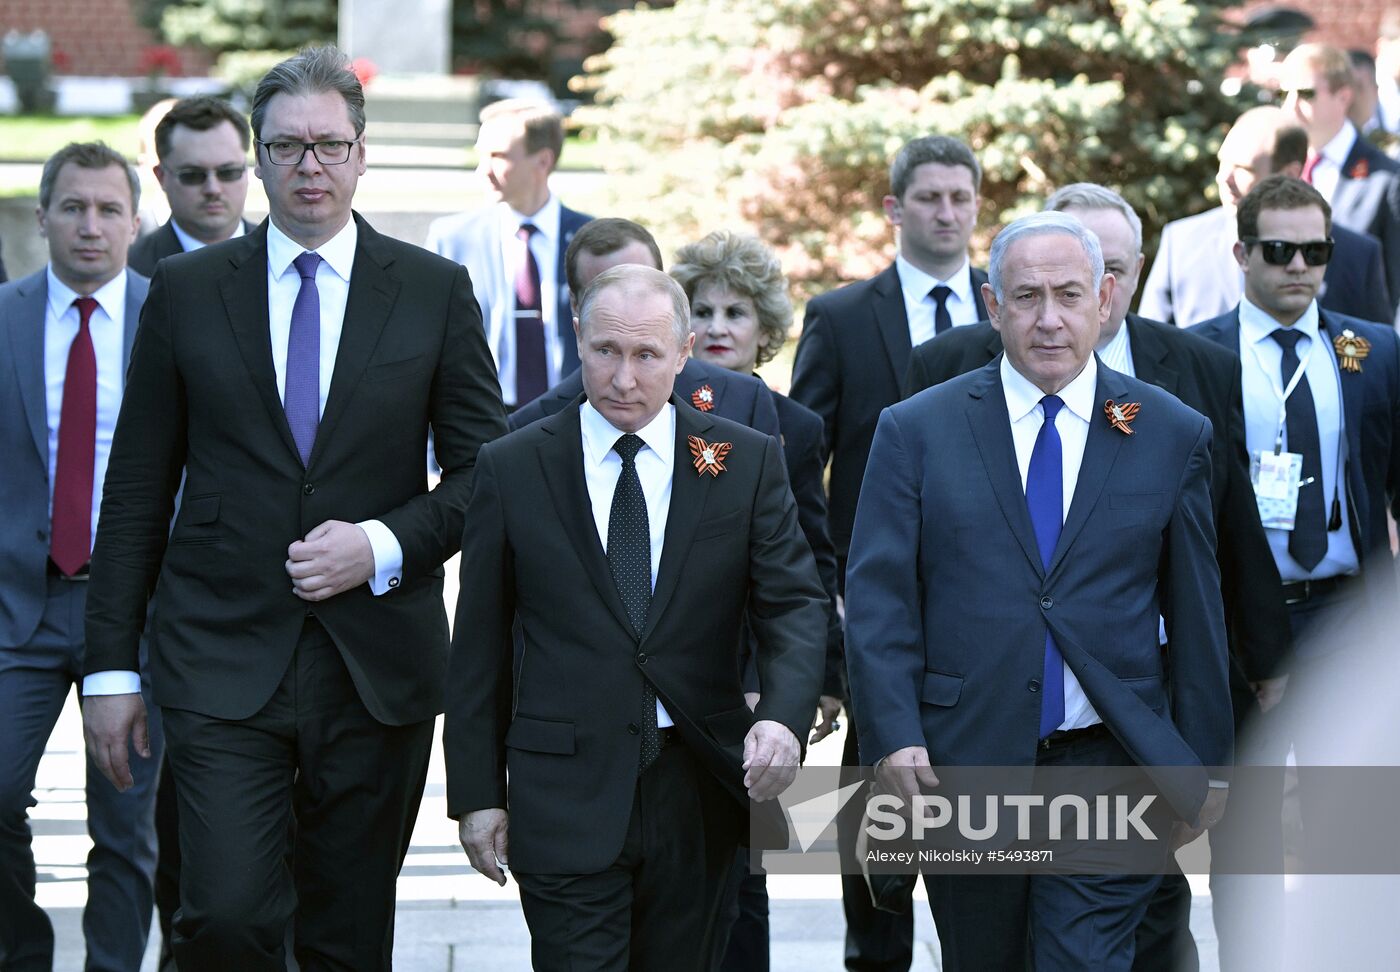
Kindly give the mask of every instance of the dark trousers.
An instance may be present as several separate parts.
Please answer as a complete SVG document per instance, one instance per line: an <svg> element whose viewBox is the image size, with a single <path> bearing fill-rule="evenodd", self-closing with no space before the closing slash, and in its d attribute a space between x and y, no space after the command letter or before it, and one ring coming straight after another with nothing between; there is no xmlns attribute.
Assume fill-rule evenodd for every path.
<svg viewBox="0 0 1400 972"><path fill-rule="evenodd" d="M713 956L720 897L731 870L744 819L735 801L680 743L664 747L658 760L638 779L628 831L619 858L604 872L573 875L515 873L531 938L533 968L539 972L679 972L708 970Z"/></svg>
<svg viewBox="0 0 1400 972"><path fill-rule="evenodd" d="M391 968L396 878L407 850L426 778L433 721L391 727L375 720L363 706L337 648L319 623L308 617L286 674L266 706L246 720L222 720L186 710L164 710L179 807L181 907L174 922L174 953L179 968L203 972L285 972L287 926L292 920L295 957L302 972L372 972ZM293 813L298 824L289 864L286 837Z"/></svg>
<svg viewBox="0 0 1400 972"><path fill-rule="evenodd" d="M1160 881L1160 874L1130 875L1098 874L972 875L927 874L925 880L942 950L943 968L952 972L977 972L1031 968L1053 972L1072 969L1099 972L1132 969L1135 931ZM1039 751L1038 766L1130 766L1133 761L1114 738L1105 733ZM1156 833L1170 832L1163 814L1148 812L1149 827Z"/></svg>
<svg viewBox="0 0 1400 972"><path fill-rule="evenodd" d="M54 945L53 930L47 915L34 901L36 875L27 810L36 804L33 793L38 765L69 691L81 681L86 584L51 577L42 621L28 645L0 649L0 967L9 972L52 969ZM87 761L87 826L94 845L88 856L88 901L82 918L89 972L129 972L140 967L150 926L155 849L152 816L162 748L161 724L145 690L153 750L150 760L129 752L134 787L121 794Z"/></svg>
<svg viewBox="0 0 1400 972"><path fill-rule="evenodd" d="M770 964L769 921L769 902L765 872L750 870L750 850L740 847L727 877L719 912L719 933L716 937L716 953L718 957L714 967L719 972L768 972Z"/></svg>

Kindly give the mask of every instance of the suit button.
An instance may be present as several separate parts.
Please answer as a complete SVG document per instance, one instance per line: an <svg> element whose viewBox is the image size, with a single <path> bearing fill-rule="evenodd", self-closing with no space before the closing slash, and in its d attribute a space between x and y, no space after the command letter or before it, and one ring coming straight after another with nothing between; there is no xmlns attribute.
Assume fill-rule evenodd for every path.
<svg viewBox="0 0 1400 972"><path fill-rule="evenodd" d="M315 489L314 484L310 483L306 483L303 488L304 495L310 496L315 493Z"/></svg>
<svg viewBox="0 0 1400 972"><path fill-rule="evenodd" d="M1054 601L1052 597L1048 595L1041 597L1040 604L1041 608L1045 610L1051 609L1054 605Z"/></svg>
<svg viewBox="0 0 1400 972"><path fill-rule="evenodd" d="M1037 693L1040 691L1041 685L1040 681L1036 679L1033 679L1029 681L1027 688L1032 693Z"/></svg>
<svg viewBox="0 0 1400 972"><path fill-rule="evenodd" d="M645 665L650 657L645 653L640 653L636 656L636 660L639 665Z"/></svg>
<svg viewBox="0 0 1400 972"><path fill-rule="evenodd" d="M627 730L629 734L636 735L640 734L640 728L637 724L633 723L629 723L627 726Z"/></svg>

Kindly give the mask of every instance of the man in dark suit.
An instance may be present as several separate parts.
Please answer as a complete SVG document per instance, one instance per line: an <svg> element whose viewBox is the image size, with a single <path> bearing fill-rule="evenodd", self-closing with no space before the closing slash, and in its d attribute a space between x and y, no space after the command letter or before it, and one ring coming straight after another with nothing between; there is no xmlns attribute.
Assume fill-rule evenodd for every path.
<svg viewBox="0 0 1400 972"><path fill-rule="evenodd" d="M1233 255L1236 205L1255 183L1273 174L1301 175L1307 156L1307 135L1293 116L1272 105L1249 109L1238 118L1221 144L1216 182L1221 201L1220 207L1168 223L1163 229L1156 256L1145 285L1139 311L1145 317L1185 327L1228 311L1240 301L1243 280ZM1389 322L1394 315L1379 242L1371 235L1333 226L1337 257L1329 264L1319 299L1324 308L1370 320Z"/></svg>
<svg viewBox="0 0 1400 972"><path fill-rule="evenodd" d="M1116 277L1111 310L1095 347L1102 362L1114 370L1161 387L1211 420L1213 432L1211 491L1225 614L1230 646L1230 684L1238 734L1244 720L1277 704L1287 682L1282 668L1291 638L1287 611L1278 586L1280 582L1256 508L1245 447L1239 359L1186 331L1127 312L1143 265L1140 219L1122 197L1100 185L1080 184L1061 188L1047 200L1047 209L1074 215L1099 238L1107 270ZM1138 930L1135 969L1172 972L1195 967L1197 956L1189 925L1191 891L1183 875L1167 874ZM989 322L958 330L914 348L905 396L984 366L1004 351L1001 336Z"/></svg>
<svg viewBox="0 0 1400 972"><path fill-rule="evenodd" d="M505 431L504 414L466 270L419 248L381 236L350 209L365 164L363 91L335 48L311 48L274 67L256 88L252 119L271 216L252 235L159 263L131 361L130 388L115 435L90 586L84 671L117 679L134 669L135 648L149 593L157 590L151 656L155 700L162 706L180 808L182 875L174 952L180 968L283 970L285 934L295 911L295 952L301 968L390 968L396 879L419 805L448 656L441 564L459 548L472 471L479 445ZM105 774L122 788L130 783L125 741L146 720L139 696L115 694L90 699L84 715L90 746ZM429 492L423 462L430 426L444 474ZM286 835L292 813L298 821L289 874ZM184 495L172 530L169 523L182 471Z"/></svg>
<svg viewBox="0 0 1400 972"><path fill-rule="evenodd" d="M884 410L877 428L854 531L847 579L847 657L863 759L891 791L904 797L936 784L938 766L1221 766L1229 763L1231 747L1224 632L1210 503L1211 423L1170 394L1102 366L1093 350L1115 290L1094 235L1066 213L1042 213L1012 222L994 241L984 298L1006 348L998 361ZM1017 968L1030 953L1035 968L1132 967L1134 931L1158 883L1157 875L931 875L927 884L946 969ZM1225 785L1200 770L1172 805L1191 830L1214 823L1224 806ZM1104 401L1131 404L1129 435L1112 423ZM1172 649L1168 665L1158 643L1162 620Z"/></svg>
<svg viewBox="0 0 1400 972"><path fill-rule="evenodd" d="M821 686L825 599L773 438L682 405L671 386L692 343L685 292L660 271L628 264L604 272L582 293L577 331L586 392L573 406L483 449L468 516L445 732L449 807L474 868L503 885L506 861L519 880L535 969L707 969L719 890L746 826L748 800L768 801L791 783ZM737 663L745 617L756 635L763 697L752 714L744 702ZM513 666L512 625L519 620L524 656Z"/></svg>
<svg viewBox="0 0 1400 972"><path fill-rule="evenodd" d="M1332 662L1336 639L1307 636L1323 617L1329 631L1359 615L1370 597L1382 604L1393 603L1397 592L1385 512L1400 513L1400 341L1393 329L1318 309L1315 297L1329 253L1330 210L1319 192L1296 179L1275 176L1257 185L1239 204L1236 255L1245 277L1245 295L1237 309L1191 329L1241 358L1246 444L1258 464L1285 462L1283 479L1300 485L1279 495L1265 493L1261 504L1268 543L1282 586L1297 652L1289 668L1289 699ZM1223 875L1217 870L1212 885L1222 969L1276 967L1282 963L1282 879L1276 875ZM1221 833L1239 845L1266 849L1282 864L1281 781L1272 794L1250 794L1266 812L1250 812L1238 820L1227 814ZM1288 698L1280 711L1262 720L1246 753L1252 762L1282 767L1291 741L1299 767L1310 764L1307 740L1294 731ZM1305 774L1298 787L1305 831L1312 798ZM1260 929L1261 915L1276 919L1272 928Z"/></svg>
<svg viewBox="0 0 1400 972"><path fill-rule="evenodd" d="M156 263L167 256L190 251L249 232L252 228L242 218L248 188L247 159L251 133L245 117L222 98L199 96L180 100L162 118L155 130L155 147L159 161L153 170L169 202L171 217L156 230L141 237L131 248L129 264L141 274L152 276Z"/></svg>
<svg viewBox="0 0 1400 972"><path fill-rule="evenodd" d="M491 203L483 209L440 218L430 225L426 247L469 268L505 400L511 410L526 405L579 367L573 334L570 294L564 270L564 256L574 234L592 217L563 206L548 184L565 141L560 113L544 103L510 99L492 104L482 110L477 141L478 172Z"/></svg>
<svg viewBox="0 0 1400 972"><path fill-rule="evenodd" d="M775 398L762 380L688 357L675 381L674 393L684 402L696 408L739 423L769 435L781 436ZM616 218L592 219L576 233L565 254L564 263L569 293L579 294L605 269L630 263L662 269L661 252L650 232L633 221ZM575 371L533 402L509 414L511 429L518 429L567 408L583 392L582 375Z"/></svg>
<svg viewBox="0 0 1400 972"><path fill-rule="evenodd" d="M857 501L879 410L898 401L912 347L950 328L974 323L987 317L980 289L987 275L970 265L967 247L978 215L981 168L968 146L946 135L913 139L897 153L890 170L890 194L883 199L886 217L899 230L896 261L876 276L817 297L808 304L794 365L790 397L822 416L829 461L829 525L838 560L837 579L843 590L846 560ZM860 875L843 875L843 903L847 922L846 959L849 969L901 972L912 962L913 916L875 911ZM850 800L838 821L842 842L853 842L860 801ZM855 722L848 730L842 764L857 766Z"/></svg>
<svg viewBox="0 0 1400 972"><path fill-rule="evenodd" d="M1335 222L1351 230L1372 234L1381 244L1387 284L1393 304L1400 299L1400 165L1362 137L1347 115L1354 93L1354 76L1345 50L1321 44L1305 44L1294 49L1282 63L1281 78L1284 110L1294 115L1308 133L1309 155L1301 177L1316 188L1331 207ZM1394 311L1384 322L1394 322Z"/></svg>
<svg viewBox="0 0 1400 972"><path fill-rule="evenodd" d="M51 255L48 267L0 289L0 448L7 458L0 479L6 523L0 531L0 749L0 966L13 970L52 969L54 940L51 922L35 901L35 868L27 813L41 756L68 692L81 679L82 627L92 538L131 348L149 281L126 268L126 254L136 234L139 181L123 157L103 144L70 144L47 161L40 180L38 221ZM157 725L149 737L138 741L132 789L119 794L88 765L87 826L94 845L88 859L88 898L83 920L88 970L137 969L145 950L150 921L155 850L152 816L161 747Z"/></svg>

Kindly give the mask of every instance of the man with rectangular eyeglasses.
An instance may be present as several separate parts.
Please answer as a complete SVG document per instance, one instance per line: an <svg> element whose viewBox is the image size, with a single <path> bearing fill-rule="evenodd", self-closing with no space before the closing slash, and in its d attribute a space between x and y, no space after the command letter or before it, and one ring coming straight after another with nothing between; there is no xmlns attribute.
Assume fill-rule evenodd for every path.
<svg viewBox="0 0 1400 972"><path fill-rule="evenodd" d="M253 227L242 218L249 184L247 172L250 131L246 118L222 98L199 96L179 100L159 123L154 134L158 163L153 170L169 202L171 217L155 231L140 238L130 249L129 266L149 278L162 258L245 235Z"/></svg>
<svg viewBox="0 0 1400 972"><path fill-rule="evenodd" d="M1241 761L1281 768L1291 743L1301 768L1317 753L1295 730L1298 690L1334 664L1344 646L1337 635L1372 604L1392 604L1397 593L1385 511L1400 512L1400 339L1392 328L1318 308L1316 296L1332 252L1330 206L1313 186L1281 174L1259 182L1238 204L1235 255L1244 276L1244 296L1235 309L1191 329L1240 355L1246 440L1256 500L1289 611L1294 650L1282 703L1254 718L1254 734L1241 749ZM1238 820L1228 810L1222 827L1229 838L1211 847L1223 864L1212 879L1222 969L1278 967L1283 955L1271 951L1282 942L1282 878L1278 875L1242 876L1222 855L1268 849L1282 872L1281 772L1270 780L1276 792L1249 792L1247 801L1231 800ZM1318 795L1302 774L1299 787L1304 829Z"/></svg>

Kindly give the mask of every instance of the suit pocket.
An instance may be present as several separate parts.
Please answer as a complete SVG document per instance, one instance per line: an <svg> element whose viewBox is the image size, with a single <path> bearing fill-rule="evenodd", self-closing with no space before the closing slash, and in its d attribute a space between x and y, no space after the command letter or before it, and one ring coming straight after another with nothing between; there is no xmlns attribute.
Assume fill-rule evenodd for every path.
<svg viewBox="0 0 1400 972"><path fill-rule="evenodd" d="M708 731L715 740L724 746L741 745L746 737L754 722L753 712L745 705L734 709L722 711L706 717L705 724Z"/></svg>
<svg viewBox="0 0 1400 972"><path fill-rule="evenodd" d="M425 355L419 355L413 357L371 365L365 373L365 381L373 382L390 380L416 374L425 370L429 363Z"/></svg>
<svg viewBox="0 0 1400 972"><path fill-rule="evenodd" d="M220 494L207 494L198 496L187 496L182 499L181 506L176 519L176 526L171 539L172 544L187 544L192 545L218 543L222 538L210 530L218 523L220 507Z"/></svg>
<svg viewBox="0 0 1400 972"><path fill-rule="evenodd" d="M734 531L742 526L746 521L746 512L742 510L737 510L730 513L703 522L698 525L695 536L695 541L723 535Z"/></svg>
<svg viewBox="0 0 1400 972"><path fill-rule="evenodd" d="M512 722L506 734L505 742L508 747L533 752L566 755L575 754L575 724L571 722L561 722L518 716Z"/></svg>
<svg viewBox="0 0 1400 972"><path fill-rule="evenodd" d="M926 704L943 707L953 707L959 700L965 679L961 676L926 669L922 686L921 699Z"/></svg>
<svg viewBox="0 0 1400 972"><path fill-rule="evenodd" d="M1122 683L1136 693L1143 702L1156 713L1161 714L1166 711L1166 694L1163 679L1157 675L1121 679Z"/></svg>

